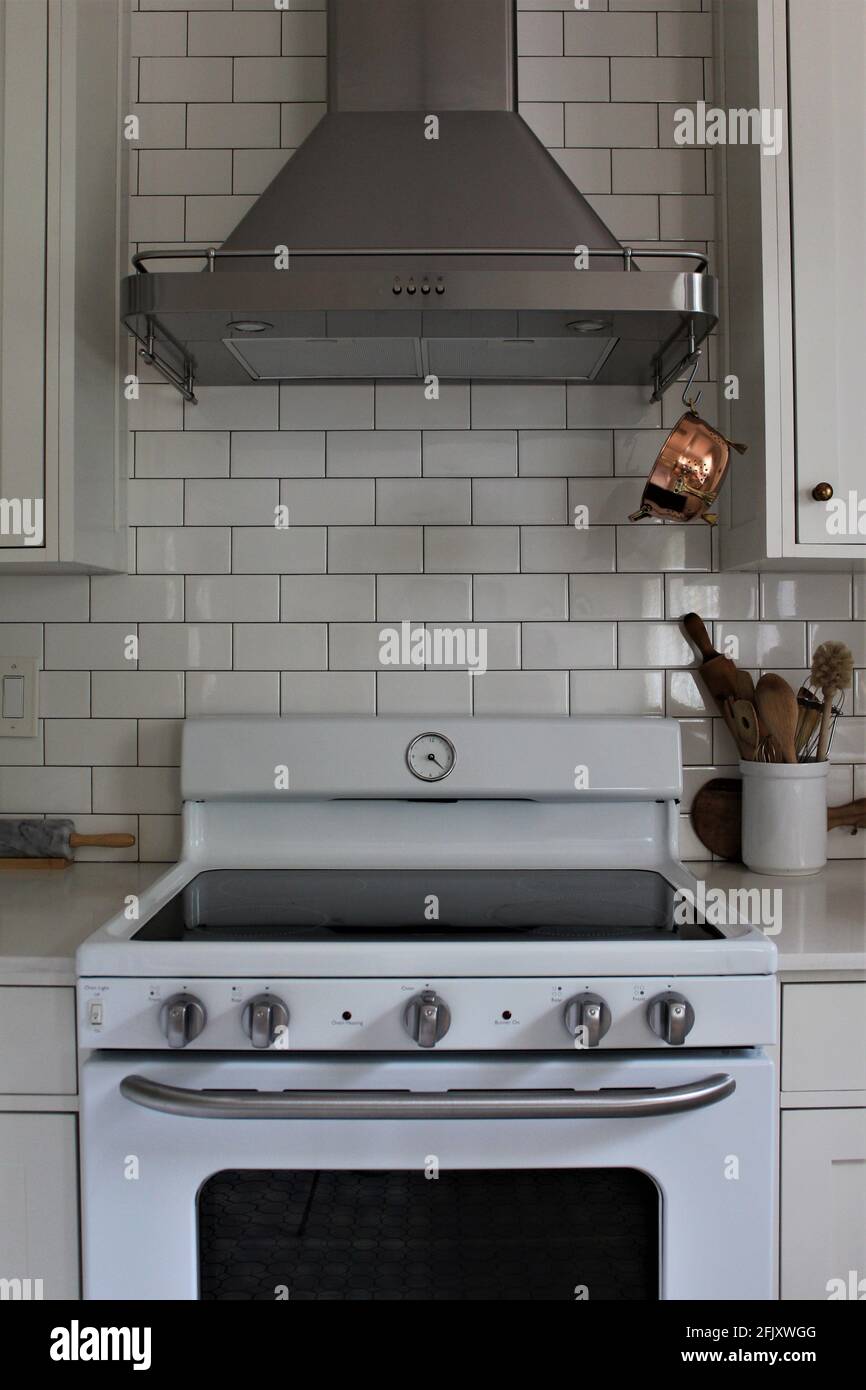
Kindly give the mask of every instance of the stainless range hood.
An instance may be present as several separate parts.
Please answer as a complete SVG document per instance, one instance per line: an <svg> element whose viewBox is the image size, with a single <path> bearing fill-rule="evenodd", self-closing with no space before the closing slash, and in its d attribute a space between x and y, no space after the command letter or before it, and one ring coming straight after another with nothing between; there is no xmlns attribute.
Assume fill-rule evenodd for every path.
<svg viewBox="0 0 866 1390"><path fill-rule="evenodd" d="M123 319L145 356L191 400L196 386L368 378L644 384L660 395L717 322L718 287L699 252L630 250L621 246L517 112L515 0L328 0L328 113L220 249L143 252L133 259L137 272L123 281Z"/></svg>

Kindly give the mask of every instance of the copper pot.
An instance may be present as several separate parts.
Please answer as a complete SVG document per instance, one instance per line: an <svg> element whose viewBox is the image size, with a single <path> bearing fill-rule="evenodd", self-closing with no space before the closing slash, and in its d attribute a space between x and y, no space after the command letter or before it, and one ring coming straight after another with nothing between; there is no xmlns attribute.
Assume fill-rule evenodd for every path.
<svg viewBox="0 0 866 1390"><path fill-rule="evenodd" d="M668 437L654 464L644 490L640 509L628 518L633 522L652 516L664 520L686 523L699 516L710 525L715 525L717 517L711 510L721 488L728 466L731 447L743 455L748 447L728 440L690 408L681 418Z"/></svg>

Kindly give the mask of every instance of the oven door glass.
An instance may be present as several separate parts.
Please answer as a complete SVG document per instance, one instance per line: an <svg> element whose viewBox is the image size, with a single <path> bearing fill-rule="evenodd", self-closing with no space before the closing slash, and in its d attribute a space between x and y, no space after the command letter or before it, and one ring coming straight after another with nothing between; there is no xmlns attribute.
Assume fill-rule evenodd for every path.
<svg viewBox="0 0 866 1390"><path fill-rule="evenodd" d="M198 1196L199 1292L202 1300L321 1301L367 1300L490 1301L656 1300L659 1296L660 1193L647 1175L629 1169L457 1171L437 1173L432 1157L425 1171L222 1171L208 1180Z"/></svg>

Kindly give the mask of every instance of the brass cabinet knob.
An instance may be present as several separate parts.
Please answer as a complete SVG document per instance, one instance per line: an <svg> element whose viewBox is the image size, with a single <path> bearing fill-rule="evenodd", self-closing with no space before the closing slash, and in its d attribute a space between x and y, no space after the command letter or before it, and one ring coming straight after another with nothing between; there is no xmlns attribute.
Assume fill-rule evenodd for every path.
<svg viewBox="0 0 866 1390"><path fill-rule="evenodd" d="M815 501L822 502L828 502L833 498L834 492L832 485L827 482L821 482L815 486L812 492L812 496Z"/></svg>

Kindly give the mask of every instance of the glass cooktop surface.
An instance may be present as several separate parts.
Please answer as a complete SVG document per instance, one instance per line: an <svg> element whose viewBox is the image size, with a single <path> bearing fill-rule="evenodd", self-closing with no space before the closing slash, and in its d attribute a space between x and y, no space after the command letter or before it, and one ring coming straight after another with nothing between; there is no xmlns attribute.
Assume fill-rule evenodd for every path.
<svg viewBox="0 0 866 1390"><path fill-rule="evenodd" d="M145 941L317 941L384 940L420 936L431 939L628 940L712 940L723 934L702 921L682 924L675 920L675 890L660 874L646 870L511 870L459 869L363 870L227 869L203 871L140 928L133 939Z"/></svg>

